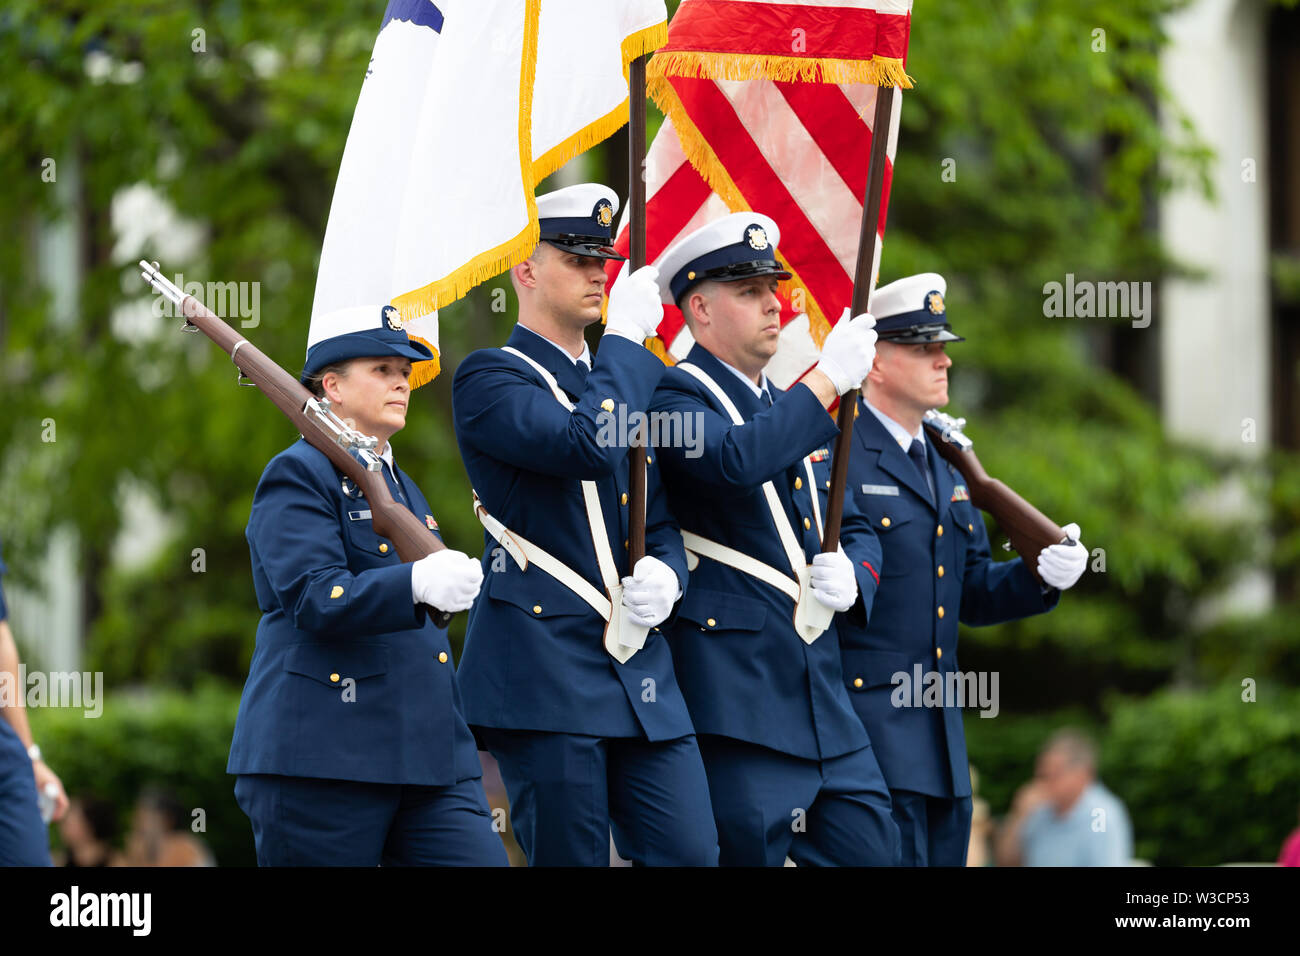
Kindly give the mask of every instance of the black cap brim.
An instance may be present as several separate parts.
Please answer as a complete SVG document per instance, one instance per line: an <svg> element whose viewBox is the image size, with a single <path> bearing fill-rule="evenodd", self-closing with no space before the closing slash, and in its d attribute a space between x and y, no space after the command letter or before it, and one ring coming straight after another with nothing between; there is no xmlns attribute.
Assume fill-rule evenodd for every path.
<svg viewBox="0 0 1300 956"><path fill-rule="evenodd" d="M912 327L891 331L885 331L877 330L878 340L900 344L927 344L937 342L954 342L965 341L965 338L954 334L948 324L926 327Z"/></svg>
<svg viewBox="0 0 1300 956"><path fill-rule="evenodd" d="M574 242L549 239L544 239L550 244L567 252L589 257L621 261L626 261L626 257L620 254L610 245L594 242Z"/></svg>

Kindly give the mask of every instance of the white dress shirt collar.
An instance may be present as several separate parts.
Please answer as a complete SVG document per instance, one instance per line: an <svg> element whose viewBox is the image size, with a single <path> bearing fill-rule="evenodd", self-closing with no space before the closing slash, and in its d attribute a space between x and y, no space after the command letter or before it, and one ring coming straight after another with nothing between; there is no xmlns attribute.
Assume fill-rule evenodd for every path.
<svg viewBox="0 0 1300 956"><path fill-rule="evenodd" d="M539 333L522 325L517 326L536 336L563 354L565 358L575 365L579 362L584 363L590 372L592 366L592 356L588 345L584 338L582 353L576 358L565 349Z"/></svg>
<svg viewBox="0 0 1300 956"><path fill-rule="evenodd" d="M919 426L915 434L909 435L906 428L888 416L870 403L864 396L862 401L884 426L889 433L898 443L906 454L914 439L919 440L924 444L923 431L923 426Z"/></svg>
<svg viewBox="0 0 1300 956"><path fill-rule="evenodd" d="M767 387L768 383L766 377L765 372L760 372L760 384L756 385L747 375L716 356L713 357L745 384L754 394L758 398L762 401L764 393L768 391ZM768 401L771 402L771 396L768 392Z"/></svg>

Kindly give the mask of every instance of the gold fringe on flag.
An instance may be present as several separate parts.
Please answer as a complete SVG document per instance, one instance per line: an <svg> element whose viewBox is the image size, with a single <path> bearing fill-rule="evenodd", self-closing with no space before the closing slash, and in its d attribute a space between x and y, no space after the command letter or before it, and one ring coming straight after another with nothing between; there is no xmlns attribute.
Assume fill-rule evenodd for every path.
<svg viewBox="0 0 1300 956"><path fill-rule="evenodd" d="M539 182L581 153L601 142L626 125L629 117L629 101L625 97L621 104L602 117L565 139L533 162L534 182ZM631 34L621 42L621 51L624 77L627 81L631 61L642 55L652 53L667 42L667 22L657 24Z"/></svg>
<svg viewBox="0 0 1300 956"><path fill-rule="evenodd" d="M413 390L433 380L440 372L440 350L422 337L412 335L408 337L413 341L423 344L433 352L432 360L418 361L414 362L409 380L409 387Z"/></svg>
<svg viewBox="0 0 1300 956"><path fill-rule="evenodd" d="M782 82L863 83L884 87L900 86L904 89L913 89L913 79L905 72L901 59L878 57L868 60L857 60L695 51L663 51L655 54L648 63L647 81L673 76L718 80L741 81L764 79Z"/></svg>
<svg viewBox="0 0 1300 956"><path fill-rule="evenodd" d="M655 355L667 366L671 367L675 365L676 361L668 351L664 342L658 334L646 340L645 346L651 353Z"/></svg>

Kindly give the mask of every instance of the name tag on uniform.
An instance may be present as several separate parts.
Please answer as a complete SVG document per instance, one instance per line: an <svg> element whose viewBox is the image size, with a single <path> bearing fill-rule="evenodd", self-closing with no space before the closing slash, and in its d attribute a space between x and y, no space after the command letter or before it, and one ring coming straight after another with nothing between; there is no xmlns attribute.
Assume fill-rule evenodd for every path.
<svg viewBox="0 0 1300 956"><path fill-rule="evenodd" d="M874 495L899 496L899 490L898 486L862 484L862 494Z"/></svg>
<svg viewBox="0 0 1300 956"><path fill-rule="evenodd" d="M349 511L348 516L352 521L361 520L370 520L372 517L372 512L369 510L363 510L361 511Z"/></svg>

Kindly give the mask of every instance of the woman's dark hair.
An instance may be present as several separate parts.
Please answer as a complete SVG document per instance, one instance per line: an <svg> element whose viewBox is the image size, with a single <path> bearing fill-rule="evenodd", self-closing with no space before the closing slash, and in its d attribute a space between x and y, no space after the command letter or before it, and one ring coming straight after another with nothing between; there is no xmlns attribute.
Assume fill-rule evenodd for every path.
<svg viewBox="0 0 1300 956"><path fill-rule="evenodd" d="M324 398L323 378L328 374L332 372L342 376L347 374L347 370L353 359L347 359L326 366L310 376L306 384L309 391L318 398Z"/></svg>

